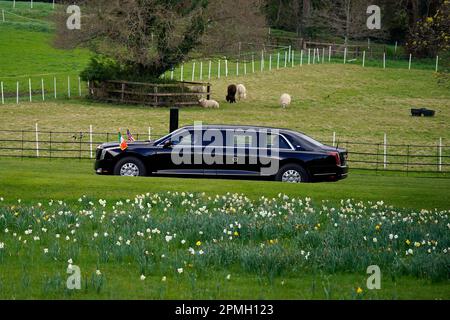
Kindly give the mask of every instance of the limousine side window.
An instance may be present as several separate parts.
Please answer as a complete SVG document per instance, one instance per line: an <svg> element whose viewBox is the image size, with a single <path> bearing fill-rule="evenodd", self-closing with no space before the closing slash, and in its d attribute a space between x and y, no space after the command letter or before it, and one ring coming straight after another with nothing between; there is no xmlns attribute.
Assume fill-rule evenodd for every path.
<svg viewBox="0 0 450 320"><path fill-rule="evenodd" d="M253 145L253 136L249 135L242 135L238 134L240 135L234 135L234 143L233 143L235 147L246 147L246 148L254 146Z"/></svg>
<svg viewBox="0 0 450 320"><path fill-rule="evenodd" d="M264 141L260 141L260 147L267 148L274 148L278 146L279 149L291 149L290 145L287 142L285 138L279 135L275 134L270 135L270 133L267 137L266 143L264 146Z"/></svg>

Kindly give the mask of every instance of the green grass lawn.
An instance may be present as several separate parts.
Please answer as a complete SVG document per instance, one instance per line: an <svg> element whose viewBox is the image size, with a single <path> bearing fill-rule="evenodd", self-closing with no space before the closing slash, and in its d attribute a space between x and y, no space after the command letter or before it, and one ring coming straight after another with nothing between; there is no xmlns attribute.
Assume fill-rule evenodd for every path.
<svg viewBox="0 0 450 320"><path fill-rule="evenodd" d="M250 181L232 180L163 178L159 177L133 178L127 178L95 175L92 161L65 160L9 159L2 158L0 162L0 196L4 197L6 202L13 203L20 199L25 202L40 202L52 199L76 202L81 195L116 200L133 197L137 194L169 191L204 192L211 195L222 194L229 192L242 193L252 198L257 198L261 196L274 197L281 193L298 197L311 197L318 201L323 200L338 201L351 198L358 200L371 201L383 201L394 206L419 209L424 208L450 209L450 202L446 195L450 189L450 179L416 177L376 175L372 174L351 173L348 179L335 183L319 183L294 185L265 181Z"/></svg>

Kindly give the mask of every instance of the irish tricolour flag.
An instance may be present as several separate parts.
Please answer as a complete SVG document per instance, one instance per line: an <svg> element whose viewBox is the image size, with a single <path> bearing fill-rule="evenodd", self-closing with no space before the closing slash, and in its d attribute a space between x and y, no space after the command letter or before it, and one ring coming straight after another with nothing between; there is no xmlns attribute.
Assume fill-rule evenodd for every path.
<svg viewBox="0 0 450 320"><path fill-rule="evenodd" d="M128 146L127 142L123 137L119 131L118 136L121 150L124 151Z"/></svg>

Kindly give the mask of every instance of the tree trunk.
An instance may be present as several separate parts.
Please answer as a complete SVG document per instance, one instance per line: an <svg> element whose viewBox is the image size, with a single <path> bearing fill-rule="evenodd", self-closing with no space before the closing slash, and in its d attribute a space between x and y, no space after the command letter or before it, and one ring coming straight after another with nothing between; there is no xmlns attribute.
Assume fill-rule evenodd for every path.
<svg viewBox="0 0 450 320"><path fill-rule="evenodd" d="M277 15L275 23L276 26L279 27L280 20L281 16L283 0L279 0L278 8L277 13Z"/></svg>
<svg viewBox="0 0 450 320"><path fill-rule="evenodd" d="M345 31L345 43L347 46L350 35L351 13L351 0L346 0L345 3L346 24Z"/></svg>

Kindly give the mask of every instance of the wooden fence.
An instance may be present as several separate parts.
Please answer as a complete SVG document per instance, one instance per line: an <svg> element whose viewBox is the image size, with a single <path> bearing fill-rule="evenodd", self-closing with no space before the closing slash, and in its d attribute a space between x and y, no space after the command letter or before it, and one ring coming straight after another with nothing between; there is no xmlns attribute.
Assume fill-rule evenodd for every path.
<svg viewBox="0 0 450 320"><path fill-rule="evenodd" d="M89 95L94 99L125 104L141 104L153 106L181 106L198 105L199 98L211 99L211 84L200 82L184 82L164 84L144 83L140 82L118 81L105 81L99 83L91 82L89 86Z"/></svg>

